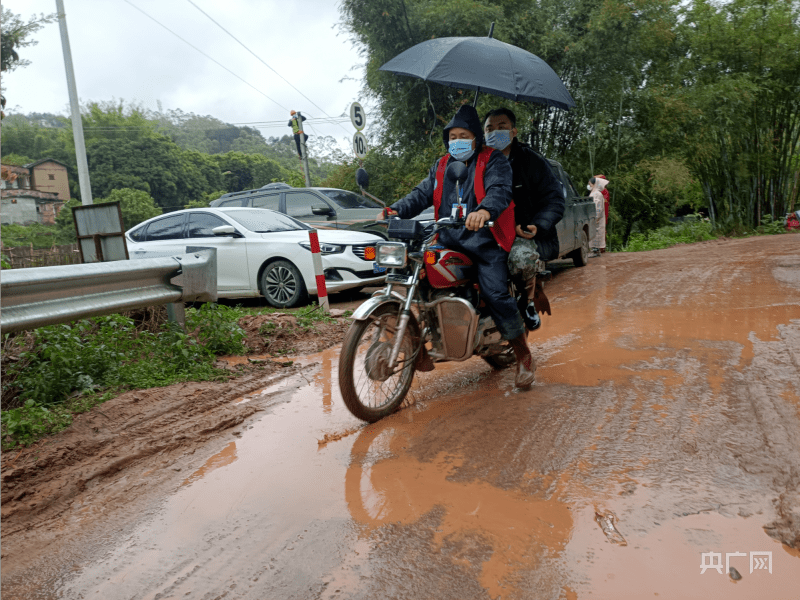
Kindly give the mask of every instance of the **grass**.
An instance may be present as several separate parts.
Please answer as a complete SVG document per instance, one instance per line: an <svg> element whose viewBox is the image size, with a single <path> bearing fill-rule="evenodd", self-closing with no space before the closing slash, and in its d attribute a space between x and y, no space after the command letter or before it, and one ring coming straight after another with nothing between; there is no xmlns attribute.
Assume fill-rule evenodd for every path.
<svg viewBox="0 0 800 600"><path fill-rule="evenodd" d="M308 329L319 323L335 321L316 305L292 309L254 308L209 303L186 309L187 334L165 320L165 310L161 308L124 315L97 317L72 323L43 327L34 331L3 335L1 449L6 450L29 445L70 425L75 415L86 411L127 390L158 387L180 382L226 380L232 377L231 372L213 366L217 356L246 354L245 333L237 322L244 316L281 312L295 315L299 328ZM268 326L261 333L269 336Z"/></svg>
<svg viewBox="0 0 800 600"><path fill-rule="evenodd" d="M687 220L679 224L671 225L641 233L635 233L630 236L627 245L621 248L616 248L611 251L636 252L668 248L678 244L687 244L716 239L723 237L747 237L759 235L770 235L786 233L782 220L774 220L768 215L762 219L761 225L752 230L745 230L735 229L725 233L713 230L709 220L695 215L693 220Z"/></svg>

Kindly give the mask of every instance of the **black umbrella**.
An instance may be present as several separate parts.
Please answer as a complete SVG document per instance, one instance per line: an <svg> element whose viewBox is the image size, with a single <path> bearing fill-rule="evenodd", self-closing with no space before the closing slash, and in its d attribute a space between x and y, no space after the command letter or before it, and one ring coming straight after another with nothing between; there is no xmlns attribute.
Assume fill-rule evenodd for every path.
<svg viewBox="0 0 800 600"><path fill-rule="evenodd" d="M547 63L535 55L517 47L489 37L447 37L428 40L412 47L381 66L379 70L420 78L427 81L452 87L470 89L508 98L517 101L528 101L569 110L575 102L558 76Z"/></svg>

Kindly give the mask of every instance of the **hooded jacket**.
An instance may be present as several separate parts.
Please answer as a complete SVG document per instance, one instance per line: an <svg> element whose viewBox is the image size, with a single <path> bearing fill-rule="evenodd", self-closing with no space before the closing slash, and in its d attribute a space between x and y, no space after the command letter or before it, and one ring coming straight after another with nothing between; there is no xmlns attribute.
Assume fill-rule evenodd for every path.
<svg viewBox="0 0 800 600"><path fill-rule="evenodd" d="M464 105L460 109L444 129L443 138L445 146L449 148L449 132L454 127L463 127L475 135L476 151L468 162L467 178L463 186L463 201L466 205L468 213L480 208L489 211L491 220L496 220L512 201L511 194L512 173L510 164L503 154L497 151L491 153L484 175L484 184L486 195L479 206L474 191L476 158L483 145L483 132L477 111L472 106ZM432 166L427 177L406 196L391 207L405 220L414 217L433 204L433 193L436 183L437 160ZM465 229L443 230L439 236L440 242L446 245L458 245L468 251L481 252L499 248L492 234L487 228L474 232ZM455 183L444 177L440 215L449 215L453 204L457 203Z"/></svg>

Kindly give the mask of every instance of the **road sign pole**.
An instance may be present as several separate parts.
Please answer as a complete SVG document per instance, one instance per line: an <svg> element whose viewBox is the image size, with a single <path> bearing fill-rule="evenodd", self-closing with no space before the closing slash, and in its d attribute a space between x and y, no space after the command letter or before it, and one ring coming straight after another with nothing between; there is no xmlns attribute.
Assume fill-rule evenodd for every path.
<svg viewBox="0 0 800 600"><path fill-rule="evenodd" d="M308 162L308 153L305 138L304 129L302 123L302 114L298 111L296 114L298 124L301 130L300 137L300 144L302 161L305 180L306 187L311 187L311 183Z"/></svg>

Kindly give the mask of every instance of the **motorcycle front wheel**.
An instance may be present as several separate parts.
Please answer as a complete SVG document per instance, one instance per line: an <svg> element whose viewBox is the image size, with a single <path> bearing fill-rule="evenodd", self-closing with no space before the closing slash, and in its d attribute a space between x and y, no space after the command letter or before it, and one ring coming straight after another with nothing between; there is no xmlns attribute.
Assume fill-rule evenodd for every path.
<svg viewBox="0 0 800 600"><path fill-rule="evenodd" d="M416 347L419 342L419 332L416 320L412 318L409 322L402 340L397 363L393 370L389 369L388 364L395 337L398 318L398 305L390 304L378 308L367 319L354 322L346 334L339 361L339 386L345 405L355 417L368 422L374 422L392 413L399 407L410 388L415 370L414 364Z"/></svg>

